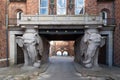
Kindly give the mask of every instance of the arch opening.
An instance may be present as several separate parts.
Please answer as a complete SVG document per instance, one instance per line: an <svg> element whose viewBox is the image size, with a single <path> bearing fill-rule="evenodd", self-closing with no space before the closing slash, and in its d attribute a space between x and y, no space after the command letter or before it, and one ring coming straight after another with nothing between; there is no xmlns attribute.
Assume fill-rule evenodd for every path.
<svg viewBox="0 0 120 80"><path fill-rule="evenodd" d="M48 41L49 41L50 45L49 50L49 57L54 56L58 56L65 57L70 56L75 57L76 53L75 55L76 49L74 47L75 44L74 44L78 38L82 38L83 34L84 33L79 34L81 33L73 34L64 34L66 33L60 34L44 34L40 33L39 35L43 37ZM99 59L100 60L98 60L100 64L107 64L106 61L107 63L106 59L107 55L106 57L107 54L106 49L107 44L100 50ZM24 55L22 54L20 59L19 55L17 55L17 61L19 61L19 62L16 63L19 64L24 63ZM21 53L23 51L21 50L20 52L20 48L17 47L17 54ZM21 60L21 63L20 61Z"/></svg>

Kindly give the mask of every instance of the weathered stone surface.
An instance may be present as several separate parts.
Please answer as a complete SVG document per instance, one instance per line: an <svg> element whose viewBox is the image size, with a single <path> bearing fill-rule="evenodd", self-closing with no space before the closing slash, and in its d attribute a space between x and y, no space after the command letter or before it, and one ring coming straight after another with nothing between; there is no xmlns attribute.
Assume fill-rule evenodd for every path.
<svg viewBox="0 0 120 80"><path fill-rule="evenodd" d="M120 17L119 12L120 14L120 8L119 6L120 2L119 0L115 0L115 9L114 7L113 3L114 4L111 0L111 2L97 2L97 0L85 0L85 9L86 13L91 14L91 15L98 14L103 10L107 10L108 12L108 18L111 18L115 16L113 16L114 14L114 9L115 11L115 15L117 27L116 26L114 37L115 41L114 39L114 48L115 46L114 55L115 59L114 61L115 65L120 65L120 60L119 56L120 56L119 54L120 50L119 44L120 40L119 33L120 33L119 29ZM22 11L25 14L31 14L35 15L39 13L38 10L39 12L39 3L38 5L39 1L38 3L39 0L27 0L27 2L11 2L7 5L9 6L8 8L9 18L16 18L16 14L18 11ZM6 54L6 36L4 30L5 32L5 14L6 4L6 0L0 0L0 23L1 21L0 26L0 30L1 28L0 34L1 38L0 39L0 47L1 45L0 50L1 51L0 54L1 54L0 57L1 58L5 58ZM1 62L0 63L1 67L5 66L6 65ZM72 13L73 15L74 10L71 11L73 11ZM56 8L53 9L56 10ZM8 20L11 21L11 20L12 19ZM50 11L49 12L50 14Z"/></svg>
<svg viewBox="0 0 120 80"><path fill-rule="evenodd" d="M75 61L82 64L83 66L87 68L91 68L98 67L98 62L99 48L103 46L105 44L105 40L100 34L98 30L99 29L86 29L85 32L84 37L83 35L82 39L78 39L78 41L76 41L75 46L76 49L74 50L76 50L75 55Z"/></svg>
<svg viewBox="0 0 120 80"><path fill-rule="evenodd" d="M27 66L31 66L29 65L33 66L35 62L39 61L38 60L37 56L38 57L39 54L41 56L42 53L40 53L41 51L39 50L42 50L40 46L42 45L40 40L41 40L39 36L38 35L37 31L34 29L26 29L25 32L22 37L17 37L18 39L16 41L21 48L23 49L24 55L24 63L25 61L24 65Z"/></svg>
<svg viewBox="0 0 120 80"><path fill-rule="evenodd" d="M38 72L34 72L33 75L35 76L39 76L40 73Z"/></svg>
<svg viewBox="0 0 120 80"><path fill-rule="evenodd" d="M36 62L33 64L34 67L39 68L40 67L40 63Z"/></svg>

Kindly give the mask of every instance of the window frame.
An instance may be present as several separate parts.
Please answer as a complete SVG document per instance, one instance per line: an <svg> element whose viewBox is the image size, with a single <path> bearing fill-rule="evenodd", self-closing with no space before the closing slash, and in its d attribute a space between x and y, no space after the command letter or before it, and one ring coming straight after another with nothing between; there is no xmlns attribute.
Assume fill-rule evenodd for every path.
<svg viewBox="0 0 120 80"><path fill-rule="evenodd" d="M67 15L67 0L65 0L65 7L62 7L58 8L58 0L56 0L56 15ZM58 14L58 9L65 9L65 14Z"/></svg>
<svg viewBox="0 0 120 80"><path fill-rule="evenodd" d="M23 12L22 10L18 11L17 12L17 17L16 15L17 20L20 20L21 18L21 16Z"/></svg>
<svg viewBox="0 0 120 80"><path fill-rule="evenodd" d="M39 15L49 15L49 0L47 0L47 7L41 7L41 0L39 0ZM47 13L45 14L41 14L41 9L46 9L47 11Z"/></svg>
<svg viewBox="0 0 120 80"><path fill-rule="evenodd" d="M104 26L105 25L107 25L108 21L107 22L108 15L107 11L103 11L101 12L102 14L102 18Z"/></svg>
<svg viewBox="0 0 120 80"><path fill-rule="evenodd" d="M83 6L79 7L75 7L77 6L76 1L77 0L75 0L74 4L75 6L74 11L74 15L84 15L85 13L85 0L83 0ZM83 7L83 13L81 14L76 14L76 9L80 9L81 8L82 9Z"/></svg>
<svg viewBox="0 0 120 80"><path fill-rule="evenodd" d="M56 6L55 5L56 9L55 8L56 12L55 10L56 14L54 15L67 15L67 3L68 5L67 0L65 0L66 4L65 2L65 7L58 8L57 3L58 5L58 0L56 0L56 2L54 3ZM85 13L85 0L83 0L83 6L77 8L76 5L76 0L74 2L74 15L84 15ZM47 14L41 14L41 8L40 3L41 5L40 1L42 0L39 0L39 7L38 14L41 15L50 15L49 12L49 5L50 1L48 0L47 1L47 7L42 7L45 8L47 9ZM83 13L81 14L76 14L76 9L81 9L79 8L83 8ZM58 9L65 9L65 14L58 14Z"/></svg>

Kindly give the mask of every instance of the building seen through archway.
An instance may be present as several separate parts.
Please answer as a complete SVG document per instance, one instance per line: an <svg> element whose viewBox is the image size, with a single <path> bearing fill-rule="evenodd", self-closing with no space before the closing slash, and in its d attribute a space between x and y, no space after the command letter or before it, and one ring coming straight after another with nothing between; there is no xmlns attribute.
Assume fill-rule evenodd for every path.
<svg viewBox="0 0 120 80"><path fill-rule="evenodd" d="M50 49L50 56L58 56L56 55L61 56L74 56L74 41L51 41L50 44L51 44Z"/></svg>

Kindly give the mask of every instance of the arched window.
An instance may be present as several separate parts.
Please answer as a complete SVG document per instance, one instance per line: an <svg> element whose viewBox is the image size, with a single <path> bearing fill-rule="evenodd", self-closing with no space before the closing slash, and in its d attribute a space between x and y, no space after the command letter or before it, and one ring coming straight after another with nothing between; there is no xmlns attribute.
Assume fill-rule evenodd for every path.
<svg viewBox="0 0 120 80"><path fill-rule="evenodd" d="M107 12L106 11L102 11L102 17L104 26L105 25L107 25Z"/></svg>
<svg viewBox="0 0 120 80"><path fill-rule="evenodd" d="M20 20L21 18L22 11L18 11L17 14L17 20Z"/></svg>
<svg viewBox="0 0 120 80"><path fill-rule="evenodd" d="M68 52L66 51L64 51L63 54L63 56L68 56Z"/></svg>
<svg viewBox="0 0 120 80"><path fill-rule="evenodd" d="M61 51L57 51L56 55L58 56L62 56L62 52Z"/></svg>
<svg viewBox="0 0 120 80"><path fill-rule="evenodd" d="M75 15L84 14L84 0L75 0Z"/></svg>

